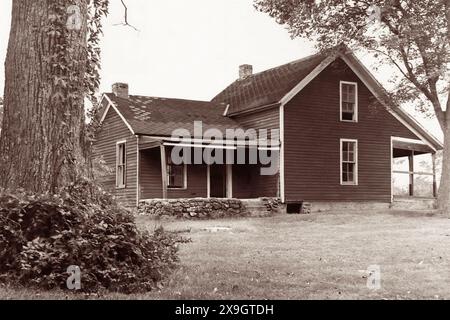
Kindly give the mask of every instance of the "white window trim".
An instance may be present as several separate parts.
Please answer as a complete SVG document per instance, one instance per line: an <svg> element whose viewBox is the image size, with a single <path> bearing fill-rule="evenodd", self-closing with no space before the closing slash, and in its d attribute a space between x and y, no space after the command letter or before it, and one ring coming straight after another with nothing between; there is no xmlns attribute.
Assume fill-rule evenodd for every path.
<svg viewBox="0 0 450 320"><path fill-rule="evenodd" d="M170 187L169 184L169 180L168 171L167 174L167 189L170 190L187 190L188 188L188 179L187 164L183 164L183 187ZM166 159L166 166L168 165Z"/></svg>
<svg viewBox="0 0 450 320"><path fill-rule="evenodd" d="M127 142L126 140L116 141L116 169L115 173L116 183L116 189L124 189L126 188L127 168L127 159L128 161L127 152ZM119 165L118 160L119 145L124 145L125 150L125 154L124 173L124 181L123 185L119 185L118 180L118 169Z"/></svg>
<svg viewBox="0 0 450 320"><path fill-rule="evenodd" d="M342 122L357 123L359 119L358 119L359 99L358 83L356 82L340 81L340 121ZM346 84L355 85L355 120L347 120L343 119L342 114L343 109L342 100L343 96L342 94L342 90L343 84Z"/></svg>
<svg viewBox="0 0 450 320"><path fill-rule="evenodd" d="M358 140L354 139L340 139L340 164L339 162L340 170L340 184L344 186L358 186L359 184L359 147ZM354 182L344 182L342 177L343 171L342 169L343 165L343 143L346 142L351 142L355 143L355 177Z"/></svg>

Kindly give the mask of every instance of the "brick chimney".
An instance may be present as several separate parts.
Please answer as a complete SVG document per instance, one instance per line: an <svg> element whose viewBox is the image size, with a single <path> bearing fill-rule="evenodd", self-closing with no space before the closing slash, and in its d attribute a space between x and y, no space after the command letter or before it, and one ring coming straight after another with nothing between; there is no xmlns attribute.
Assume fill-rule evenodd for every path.
<svg viewBox="0 0 450 320"><path fill-rule="evenodd" d="M252 75L253 73L253 66L248 64L244 64L239 67L239 79L244 79Z"/></svg>
<svg viewBox="0 0 450 320"><path fill-rule="evenodd" d="M116 96L121 98L128 99L129 97L129 85L126 83L116 83L112 85L112 91Z"/></svg>

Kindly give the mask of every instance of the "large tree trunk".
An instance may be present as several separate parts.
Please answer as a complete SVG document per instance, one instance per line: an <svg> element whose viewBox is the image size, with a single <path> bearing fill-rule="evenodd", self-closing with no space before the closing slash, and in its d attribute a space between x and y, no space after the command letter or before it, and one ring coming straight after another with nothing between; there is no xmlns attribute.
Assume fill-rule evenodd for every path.
<svg viewBox="0 0 450 320"><path fill-rule="evenodd" d="M84 115L84 91L83 84L86 68L87 38L87 0L13 0L11 28L5 68L4 116L0 142L0 187L11 189L21 188L35 192L52 192L78 177L84 167L83 149L85 120ZM70 30L65 26L68 18L67 9L73 3L80 8L81 28L77 30Z"/></svg>
<svg viewBox="0 0 450 320"><path fill-rule="evenodd" d="M442 162L442 171L439 191L438 198L438 205L441 212L446 214L450 214L450 125L446 125L444 128L444 146ZM450 124L450 121L446 122ZM448 116L447 111L446 114Z"/></svg>

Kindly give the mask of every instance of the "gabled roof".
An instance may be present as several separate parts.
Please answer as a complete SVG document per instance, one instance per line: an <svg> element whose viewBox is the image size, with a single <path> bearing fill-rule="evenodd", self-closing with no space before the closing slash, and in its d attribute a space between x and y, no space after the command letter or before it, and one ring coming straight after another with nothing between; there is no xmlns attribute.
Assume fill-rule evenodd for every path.
<svg viewBox="0 0 450 320"><path fill-rule="evenodd" d="M372 93L386 108L395 118L401 122L431 147L436 150L444 149L442 143L399 106L390 105L386 90L381 85L348 47L343 44L323 52L252 75L244 79L239 79L234 82L212 100L215 103L223 103L228 104L227 112L228 116L254 111L265 107L285 105L327 67L337 59L341 58L363 82Z"/></svg>
<svg viewBox="0 0 450 320"><path fill-rule="evenodd" d="M202 121L203 131L213 128L218 129L223 132L227 129L236 129L240 127L235 121L222 115L225 108L223 104L211 102L189 100L130 95L128 99L121 98L112 93L106 93L104 96L118 113L133 135L156 136L171 136L174 130L179 129L188 129L193 135L194 131L194 121ZM105 111L101 120L102 123L110 108L108 107Z"/></svg>
<svg viewBox="0 0 450 320"><path fill-rule="evenodd" d="M244 79L238 79L215 97L212 101L216 103L224 103L229 104L228 114L232 114L249 110L259 107L277 103L290 91L309 74L326 58L324 54L317 54L285 64L250 76Z"/></svg>

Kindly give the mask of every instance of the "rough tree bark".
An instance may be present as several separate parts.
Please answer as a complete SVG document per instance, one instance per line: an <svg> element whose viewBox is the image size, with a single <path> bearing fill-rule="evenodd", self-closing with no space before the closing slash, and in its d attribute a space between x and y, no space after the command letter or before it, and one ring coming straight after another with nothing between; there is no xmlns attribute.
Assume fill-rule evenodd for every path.
<svg viewBox="0 0 450 320"><path fill-rule="evenodd" d="M85 75L87 43L87 0L32 0L13 0L11 28L5 67L4 118L0 141L0 187L11 189L21 188L34 192L53 192L68 182L74 181L85 164L83 150L85 121L84 110L84 90L82 82ZM74 4L80 8L81 26L80 30L70 30L65 27L65 23L70 15L67 11L67 7ZM67 66L59 62L67 60Z"/></svg>
<svg viewBox="0 0 450 320"><path fill-rule="evenodd" d="M443 213L450 214L450 89L447 95L447 99L446 110L442 112L442 108L435 108L438 119L439 121L439 114L444 119L440 121L441 129L443 130L444 138L444 146L442 162L442 169L440 185L438 196L438 202L439 210ZM450 0L445 0L444 4L445 8L445 13L447 25L446 27L447 37L447 41L450 42ZM448 82L449 89L450 87L450 79Z"/></svg>
<svg viewBox="0 0 450 320"><path fill-rule="evenodd" d="M450 126L447 125L444 129L444 146L442 162L442 169L440 185L438 196L438 200L439 210L444 213L450 214Z"/></svg>

